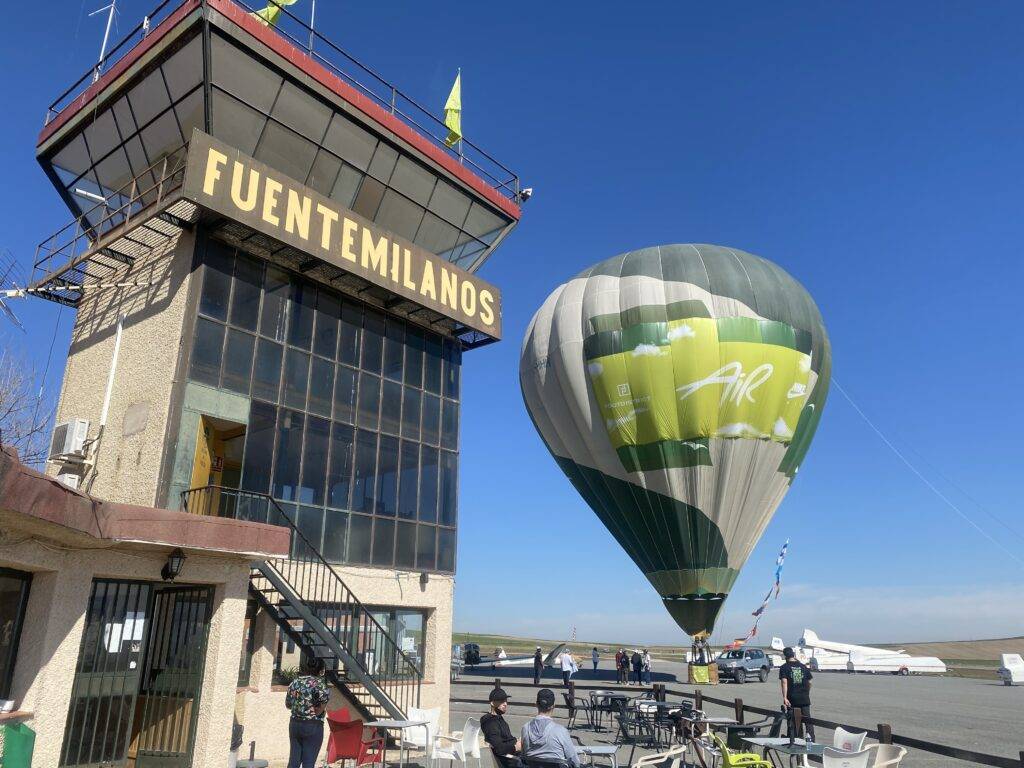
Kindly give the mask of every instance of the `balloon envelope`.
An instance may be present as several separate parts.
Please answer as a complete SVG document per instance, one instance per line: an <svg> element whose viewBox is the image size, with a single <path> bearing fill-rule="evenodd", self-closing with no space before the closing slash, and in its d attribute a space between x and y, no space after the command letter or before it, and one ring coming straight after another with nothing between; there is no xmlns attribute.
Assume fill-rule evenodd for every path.
<svg viewBox="0 0 1024 768"><path fill-rule="evenodd" d="M743 251L716 246L687 244L653 247L622 254L598 264L558 287L535 315L527 331L521 355L520 378L525 404L541 437L566 475L658 592L673 618L690 635L710 634L719 611L740 570L786 492L811 442L827 396L831 349L818 309L805 289L777 265Z"/></svg>

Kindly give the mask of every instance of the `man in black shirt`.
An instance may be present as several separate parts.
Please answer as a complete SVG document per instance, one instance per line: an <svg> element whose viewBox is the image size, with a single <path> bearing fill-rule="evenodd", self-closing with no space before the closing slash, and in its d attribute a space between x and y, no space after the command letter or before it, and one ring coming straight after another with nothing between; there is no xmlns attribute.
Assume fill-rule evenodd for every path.
<svg viewBox="0 0 1024 768"><path fill-rule="evenodd" d="M814 742L814 731L813 724L809 722L811 705L809 693L813 676L807 666L797 660L792 648L786 647L783 652L786 662L779 668L779 677L781 685L783 704L791 718L792 736L802 737L803 723L807 720L806 726L808 738Z"/></svg>
<svg viewBox="0 0 1024 768"><path fill-rule="evenodd" d="M533 664L534 668L534 685L539 685L544 668L544 659L543 659L540 646L538 646L535 651Z"/></svg>
<svg viewBox="0 0 1024 768"><path fill-rule="evenodd" d="M481 727L485 740L492 750L496 761L500 764L501 768L520 768L523 764L518 756L521 750L521 742L513 736L509 727L503 717L508 707L508 696L502 688L496 688L489 694L490 712L482 716L480 721Z"/></svg>

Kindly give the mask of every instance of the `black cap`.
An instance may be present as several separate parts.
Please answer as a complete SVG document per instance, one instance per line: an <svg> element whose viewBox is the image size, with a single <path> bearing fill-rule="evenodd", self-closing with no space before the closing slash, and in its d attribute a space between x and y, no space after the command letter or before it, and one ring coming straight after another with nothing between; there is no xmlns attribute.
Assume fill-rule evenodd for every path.
<svg viewBox="0 0 1024 768"><path fill-rule="evenodd" d="M793 648L789 647L785 647L783 650L783 655L785 659L795 658L795 654Z"/></svg>
<svg viewBox="0 0 1024 768"><path fill-rule="evenodd" d="M489 695L489 702L494 703L501 703L506 702L509 698L506 692L501 688L494 688Z"/></svg>
<svg viewBox="0 0 1024 768"><path fill-rule="evenodd" d="M543 710L548 710L554 707L555 701L555 694L551 689L543 688L537 693L537 707Z"/></svg>

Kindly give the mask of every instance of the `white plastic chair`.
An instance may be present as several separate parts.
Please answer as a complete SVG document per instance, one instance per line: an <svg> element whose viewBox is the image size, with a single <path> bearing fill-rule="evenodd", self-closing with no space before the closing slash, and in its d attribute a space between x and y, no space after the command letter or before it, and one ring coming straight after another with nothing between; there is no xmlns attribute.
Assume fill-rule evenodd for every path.
<svg viewBox="0 0 1024 768"><path fill-rule="evenodd" d="M405 729L401 732L402 747L420 749L424 750L425 755L429 758L437 738L441 711L439 707L435 708L425 709L410 707L407 713L407 720L417 722L427 722L426 734L423 727L419 726Z"/></svg>
<svg viewBox="0 0 1024 768"><path fill-rule="evenodd" d="M874 761L871 768L897 768L901 763L907 752L905 748L897 746L885 744L873 744L866 748L875 752Z"/></svg>
<svg viewBox="0 0 1024 768"><path fill-rule="evenodd" d="M683 768L687 746L684 744L675 746L664 752L643 756L633 764L632 768L646 768L660 765L666 760L670 761L667 768Z"/></svg>
<svg viewBox="0 0 1024 768"><path fill-rule="evenodd" d="M868 749L856 752L848 752L839 750L829 747L825 747L823 754L823 764L824 768L867 768L872 751Z"/></svg>
<svg viewBox="0 0 1024 768"><path fill-rule="evenodd" d="M467 766L468 757L475 757L479 767L481 757L479 739L481 729L479 720L474 718L468 718L462 731L456 735L438 735L431 754L431 760L447 760L451 762L457 761Z"/></svg>
<svg viewBox="0 0 1024 768"><path fill-rule="evenodd" d="M863 747L866 736L866 732L851 732L846 730L841 727L837 727L834 732L833 746L837 749L853 752L860 751Z"/></svg>

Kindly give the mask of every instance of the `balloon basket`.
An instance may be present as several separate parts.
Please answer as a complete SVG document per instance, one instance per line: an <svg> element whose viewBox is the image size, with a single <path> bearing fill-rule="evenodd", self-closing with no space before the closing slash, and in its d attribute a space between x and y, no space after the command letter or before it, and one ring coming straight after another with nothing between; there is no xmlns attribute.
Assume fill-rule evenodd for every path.
<svg viewBox="0 0 1024 768"><path fill-rule="evenodd" d="M702 664L688 663L688 683L692 685L717 685L719 681L718 669L717 664L713 663L707 664Z"/></svg>

